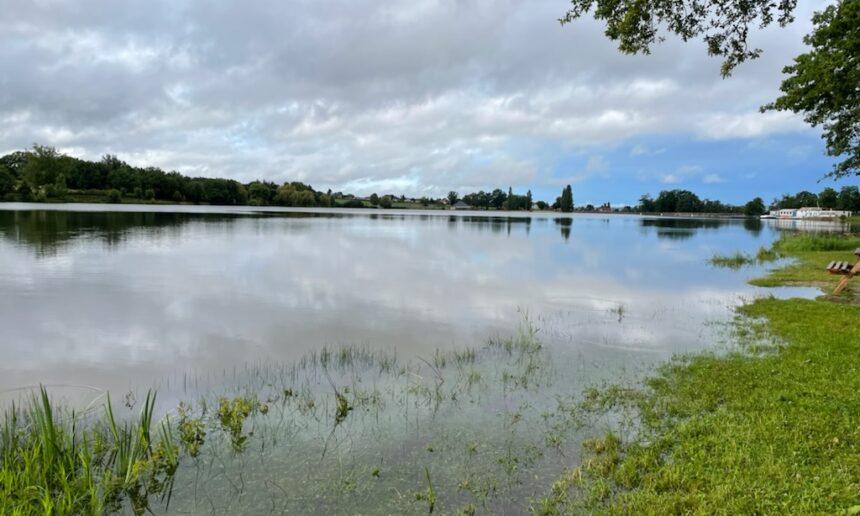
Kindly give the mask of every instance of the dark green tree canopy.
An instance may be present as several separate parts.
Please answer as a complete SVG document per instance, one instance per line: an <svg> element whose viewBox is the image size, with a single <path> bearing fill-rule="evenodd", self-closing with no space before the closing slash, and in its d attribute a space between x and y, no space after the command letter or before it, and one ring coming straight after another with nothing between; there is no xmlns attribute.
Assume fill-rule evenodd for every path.
<svg viewBox="0 0 860 516"><path fill-rule="evenodd" d="M841 0L835 5L831 5L812 17L816 29L803 40L812 50L795 58L794 63L784 68L783 72L789 76L781 85L782 96L761 110L786 110L804 114L805 121L814 126L822 126L828 156L845 158L827 175L837 178L852 175L860 175L860 0Z"/></svg>
<svg viewBox="0 0 860 516"><path fill-rule="evenodd" d="M564 25L582 17L592 11L595 19L606 22L605 35L619 44L619 49L626 53L650 53L651 45L663 40L661 31L675 34L686 41L700 37L706 42L709 54L723 58L722 73L726 77L740 63L759 56L762 50L748 47L747 39L751 28L762 28L776 21L783 27L792 21L796 0L571 0L572 6L559 21Z"/></svg>
<svg viewBox="0 0 860 516"><path fill-rule="evenodd" d="M747 203L744 208L744 214L749 217L754 217L762 215L766 212L766 207L763 200L759 197L757 197Z"/></svg>
<svg viewBox="0 0 860 516"><path fill-rule="evenodd" d="M571 186L567 185L562 191L562 193L558 201L559 205L559 209L563 212L572 212L574 207L574 203L573 199Z"/></svg>

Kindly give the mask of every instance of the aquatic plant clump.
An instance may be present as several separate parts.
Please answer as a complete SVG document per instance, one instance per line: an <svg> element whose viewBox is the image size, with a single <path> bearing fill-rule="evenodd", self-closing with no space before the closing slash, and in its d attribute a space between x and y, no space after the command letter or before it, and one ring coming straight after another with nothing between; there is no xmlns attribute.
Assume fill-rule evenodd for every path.
<svg viewBox="0 0 860 516"><path fill-rule="evenodd" d="M735 269L739 269L747 266L760 265L778 260L780 257L780 253L773 248L760 247L755 256L744 253L738 252L732 255L715 255L708 260L709 264L716 267Z"/></svg>
<svg viewBox="0 0 860 516"><path fill-rule="evenodd" d="M179 408L178 436L167 416L156 424L153 419L156 397L153 391L148 392L137 419L121 421L115 416L113 406L108 395L103 414L66 412L53 405L47 390L43 387L23 406L13 404L4 411L2 431L0 435L0 514L100 514L120 512L126 508L137 515L150 511L152 501L158 499L168 506L176 474L184 451L191 457L198 456L204 441L206 423L202 417L192 417L190 406L182 403ZM247 437L241 433L241 420L255 410L245 398L238 398L223 404L227 409L217 415L238 449Z"/></svg>
<svg viewBox="0 0 860 516"><path fill-rule="evenodd" d="M141 514L148 509L149 497L167 492L179 459L178 449L168 419L155 425L152 418L156 395L148 393L137 421L117 423L109 397L102 416L63 413L52 405L45 387L24 406L13 405L4 412L2 432L0 436L0 514L100 514L117 510L127 502L134 513Z"/></svg>

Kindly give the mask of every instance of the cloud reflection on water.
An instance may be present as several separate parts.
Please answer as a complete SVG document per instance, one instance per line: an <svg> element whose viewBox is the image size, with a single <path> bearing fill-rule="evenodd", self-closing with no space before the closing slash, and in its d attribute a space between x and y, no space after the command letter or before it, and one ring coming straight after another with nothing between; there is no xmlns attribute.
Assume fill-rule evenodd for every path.
<svg viewBox="0 0 860 516"><path fill-rule="evenodd" d="M774 237L770 227L749 228L738 222L651 221L634 217L483 217L479 215L329 214L132 213L0 211L0 342L6 359L0 367L0 388L42 383L69 383L121 389L189 371L216 372L250 362L289 361L324 345L356 344L395 350L401 355L431 354L438 347L481 345L491 336L513 332L524 310L540 319L545 341L559 349L595 357L612 350L661 355L710 345L704 322L726 318L741 296L755 291L744 283L744 272L709 269L705 262L715 252L753 251Z"/></svg>

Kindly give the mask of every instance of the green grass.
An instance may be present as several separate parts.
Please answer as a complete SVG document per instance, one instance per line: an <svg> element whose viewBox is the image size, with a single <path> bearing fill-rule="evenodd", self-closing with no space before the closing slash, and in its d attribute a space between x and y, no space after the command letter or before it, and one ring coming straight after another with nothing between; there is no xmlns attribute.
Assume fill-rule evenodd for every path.
<svg viewBox="0 0 860 516"><path fill-rule="evenodd" d="M638 416L639 431L632 437L616 432L585 443L582 465L559 478L545 497L535 501L531 509L538 514L624 513L635 514L860 514L860 306L818 300L761 298L741 308L735 326L742 348L727 355L702 354L680 357L667 364L640 389L607 388L590 392L581 408L599 413L628 409ZM853 237L807 236L783 239L774 246L781 255L798 260L787 272L775 271L767 279L773 285L781 282L818 284L826 275L823 269L829 257L849 259L859 240Z"/></svg>
<svg viewBox="0 0 860 516"><path fill-rule="evenodd" d="M766 277L753 279L750 283L757 286L768 287L799 285L819 286L825 289L831 288L842 276L828 274L824 267L832 260L853 262L858 258L853 253L860 245L860 237L854 236L812 235L797 235L780 239L773 244L773 252L792 260L788 265L770 271ZM853 281L849 285L849 289L857 288Z"/></svg>
<svg viewBox="0 0 860 516"><path fill-rule="evenodd" d="M636 514L723 513L835 514L860 504L860 338L860 307L797 299L789 300L761 299L741 309L746 316L767 318L766 331L787 344L764 356L736 353L726 356L701 355L673 361L648 382L646 388L635 393L611 391L609 404L627 403L636 407L643 418L644 429L639 438L623 444L615 434L587 444L584 465L560 478L550 495L535 506L535 512L549 514L572 514L587 511ZM755 324L746 319L744 325Z"/></svg>
<svg viewBox="0 0 860 516"><path fill-rule="evenodd" d="M802 234L784 237L774 243L773 248L778 252L786 254L791 254L799 252L847 251L853 251L860 247L860 236L833 235L831 234Z"/></svg>

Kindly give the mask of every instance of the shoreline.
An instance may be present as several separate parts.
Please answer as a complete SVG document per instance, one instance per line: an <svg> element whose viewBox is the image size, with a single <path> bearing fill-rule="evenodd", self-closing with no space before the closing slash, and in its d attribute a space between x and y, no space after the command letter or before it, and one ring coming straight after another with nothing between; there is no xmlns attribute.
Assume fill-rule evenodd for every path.
<svg viewBox="0 0 860 516"><path fill-rule="evenodd" d="M580 466L561 475L548 494L534 505L534 513L551 515L587 512L668 514L687 513L719 513L856 514L860 509L856 480L860 475L860 379L856 373L860 365L860 305L856 278L835 304L828 293L838 278L828 275L823 268L832 259L851 260L860 237L820 237L800 236L777 241L772 250L793 261L749 282L761 286L807 285L824 289L823 295L814 300L759 298L737 309L734 327L739 347L726 355L700 353L674 358L636 390L621 390L611 387L596 393L600 413L608 407L630 411L640 419L642 427L637 436L626 440L615 432L583 444L584 460Z"/></svg>

